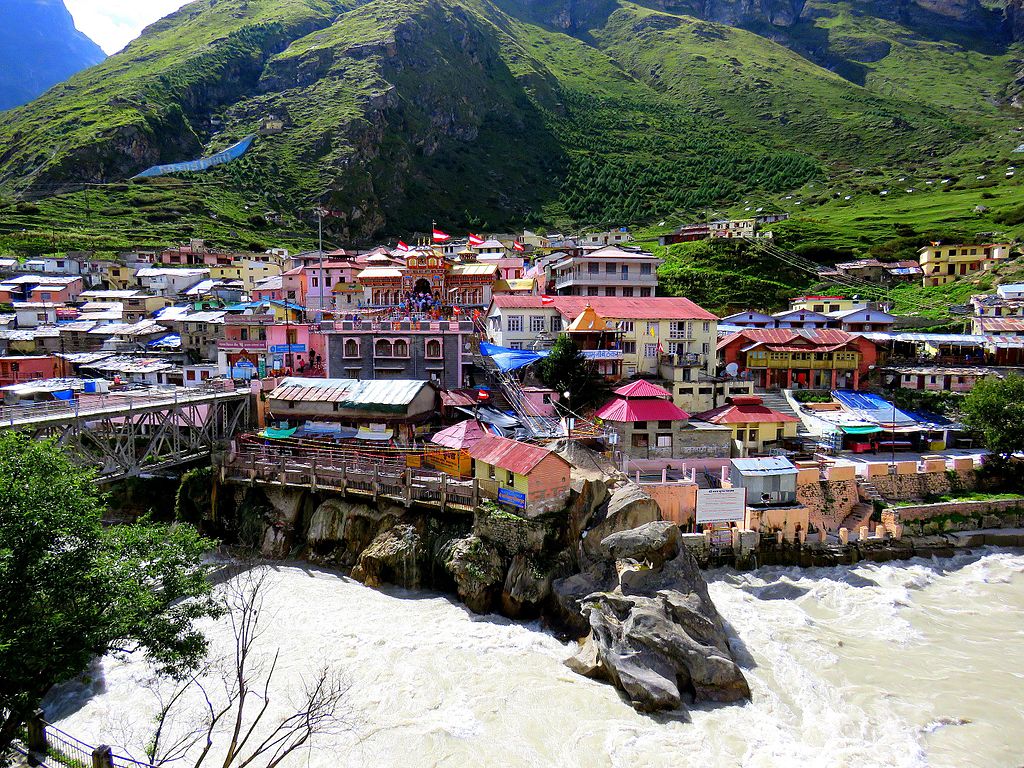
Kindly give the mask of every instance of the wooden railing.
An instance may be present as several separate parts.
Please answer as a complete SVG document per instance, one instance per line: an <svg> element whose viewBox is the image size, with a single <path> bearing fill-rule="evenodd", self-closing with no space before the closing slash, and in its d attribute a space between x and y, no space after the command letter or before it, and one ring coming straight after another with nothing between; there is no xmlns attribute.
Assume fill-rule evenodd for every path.
<svg viewBox="0 0 1024 768"><path fill-rule="evenodd" d="M226 481L256 482L271 485L333 491L379 501L383 499L407 506L417 505L436 508L442 511L472 511L480 502L481 490L476 479L461 480L440 471L404 466L396 461L383 460L371 461L323 452L280 451L270 447L244 447L229 454L221 465L222 479Z"/></svg>

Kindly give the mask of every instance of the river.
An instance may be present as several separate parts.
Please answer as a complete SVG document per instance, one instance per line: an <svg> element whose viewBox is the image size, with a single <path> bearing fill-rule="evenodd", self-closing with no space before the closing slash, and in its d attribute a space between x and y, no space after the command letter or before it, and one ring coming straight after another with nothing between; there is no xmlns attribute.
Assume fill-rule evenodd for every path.
<svg viewBox="0 0 1024 768"><path fill-rule="evenodd" d="M744 706L704 706L679 714L650 717L635 713L610 686L573 675L561 663L572 649L537 627L473 614L444 596L391 589L372 590L335 573L297 565L275 567L266 599L264 650L282 649L276 702L321 660L341 668L349 678L350 727L285 764L297 766L563 766L567 768L687 766L857 766L1012 766L1024 764L1024 553L988 550L947 559L820 569L764 568L751 573L709 572L709 588L745 663L754 701ZM60 727L87 741L122 745L138 753L156 703L144 684L145 663L106 658L89 689L67 692L50 704ZM215 649L231 639L225 621L206 627Z"/></svg>

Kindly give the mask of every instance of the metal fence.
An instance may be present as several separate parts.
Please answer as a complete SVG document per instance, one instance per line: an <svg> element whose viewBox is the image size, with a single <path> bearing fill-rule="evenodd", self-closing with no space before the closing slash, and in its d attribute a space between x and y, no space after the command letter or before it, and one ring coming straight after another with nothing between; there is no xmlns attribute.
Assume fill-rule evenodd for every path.
<svg viewBox="0 0 1024 768"><path fill-rule="evenodd" d="M153 768L149 762L141 762L126 756L115 754L108 745L92 746L70 735L44 720L42 711L38 710L26 724L22 736L23 752L26 756L30 765L36 765L45 768Z"/></svg>

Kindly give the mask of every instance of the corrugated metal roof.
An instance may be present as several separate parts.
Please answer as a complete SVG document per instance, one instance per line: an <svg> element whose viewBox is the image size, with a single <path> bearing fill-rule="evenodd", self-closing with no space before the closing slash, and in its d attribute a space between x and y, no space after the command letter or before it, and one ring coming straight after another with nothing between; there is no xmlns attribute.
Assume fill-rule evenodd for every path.
<svg viewBox="0 0 1024 768"><path fill-rule="evenodd" d="M731 464L743 475L769 475L794 474L798 472L797 468L787 459L783 457L765 457L761 458L736 458L731 460Z"/></svg>
<svg viewBox="0 0 1024 768"><path fill-rule="evenodd" d="M268 395L271 400L285 401L338 403L343 408L358 410L367 410L385 412L403 412L424 387L432 387L432 383L421 380L399 380L317 379L290 377L285 379Z"/></svg>
<svg viewBox="0 0 1024 768"><path fill-rule="evenodd" d="M799 422L798 418L769 408L761 404L730 404L697 414L693 418L715 424L758 423L778 423Z"/></svg>
<svg viewBox="0 0 1024 768"><path fill-rule="evenodd" d="M468 448L470 455L475 459L521 475L527 474L543 460L549 456L554 456L564 463L569 464L564 459L548 449L493 435L487 434Z"/></svg>
<svg viewBox="0 0 1024 768"><path fill-rule="evenodd" d="M520 309L552 307L565 317L576 318L588 303L603 317L613 319L652 320L696 319L707 320L718 320L716 316L688 299L679 297L656 297L648 298L555 296L551 297L531 296L500 295L492 297L494 306L504 309Z"/></svg>
<svg viewBox="0 0 1024 768"><path fill-rule="evenodd" d="M397 268L387 267L369 267L359 272L356 277L357 281L369 278L401 278L402 274L401 270Z"/></svg>
<svg viewBox="0 0 1024 768"><path fill-rule="evenodd" d="M449 427L434 434L429 441L435 444L454 449L465 449L479 441L489 433L475 419L469 419Z"/></svg>
<svg viewBox="0 0 1024 768"><path fill-rule="evenodd" d="M663 388L648 381L641 379L618 388L614 390L614 394L622 397L633 398L671 398L671 393Z"/></svg>
<svg viewBox="0 0 1024 768"><path fill-rule="evenodd" d="M460 276L493 275L497 269L496 264L467 263L465 264L456 264L451 267L451 274Z"/></svg>
<svg viewBox="0 0 1024 768"><path fill-rule="evenodd" d="M594 413L597 418L608 421L626 422L651 421L685 421L689 419L689 414L681 409L669 400L653 398L645 399L636 399L616 398L606 403Z"/></svg>

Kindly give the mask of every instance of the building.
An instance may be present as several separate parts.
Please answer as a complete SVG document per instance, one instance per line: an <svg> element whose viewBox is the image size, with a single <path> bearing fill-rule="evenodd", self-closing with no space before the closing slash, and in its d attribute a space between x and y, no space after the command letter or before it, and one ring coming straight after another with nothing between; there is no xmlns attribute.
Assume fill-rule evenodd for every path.
<svg viewBox="0 0 1024 768"><path fill-rule="evenodd" d="M1008 258L1013 245L1006 243L967 245L963 244L949 245L934 243L919 250L919 261L922 271L922 283L924 287L940 286L966 276L974 275L989 269Z"/></svg>
<svg viewBox="0 0 1024 768"><path fill-rule="evenodd" d="M451 305L463 307L484 307L489 303L498 268L494 263L454 262L434 251L412 252L407 258L404 266L372 266L359 272L355 279L363 288L363 304L372 307L394 307L404 305L409 297L416 295L427 295L440 305Z"/></svg>
<svg viewBox="0 0 1024 768"><path fill-rule="evenodd" d="M467 447L473 462L473 470L483 496L532 516L563 509L569 500L571 464L550 449L488 434Z"/></svg>
<svg viewBox="0 0 1024 768"><path fill-rule="evenodd" d="M61 377L67 375L63 361L55 355L16 355L0 357L0 387L31 381Z"/></svg>
<svg viewBox="0 0 1024 768"><path fill-rule="evenodd" d="M120 304L123 312L123 319L128 322L136 322L153 315L160 310L172 305L172 301L168 297L154 296L137 289L109 290L94 289L82 292L79 296L79 300L96 304Z"/></svg>
<svg viewBox="0 0 1024 768"><path fill-rule="evenodd" d="M472 360L471 340L475 331L471 321L442 321L337 321L325 334L326 342L327 376L337 378L382 379L431 379L447 390L464 386Z"/></svg>
<svg viewBox="0 0 1024 768"><path fill-rule="evenodd" d="M222 281L239 281L247 293L255 289L259 281L268 278L279 276L282 271L280 263L257 260L247 258L210 265L210 275L211 279Z"/></svg>
<svg viewBox="0 0 1024 768"><path fill-rule="evenodd" d="M876 364L878 355L876 344L863 336L836 329L747 329L728 335L718 343L719 358L725 367L735 363L738 370L752 377L758 387L765 388L858 389L861 381Z"/></svg>
<svg viewBox="0 0 1024 768"><path fill-rule="evenodd" d="M190 313L176 321L181 342L181 349L192 363L216 363L218 359L218 343L225 338L225 321L226 313L222 311L202 311Z"/></svg>
<svg viewBox="0 0 1024 768"><path fill-rule="evenodd" d="M977 317L972 319L972 332L980 335L1004 337L1017 337L1024 336L1024 317L1014 316L1016 317Z"/></svg>
<svg viewBox="0 0 1024 768"><path fill-rule="evenodd" d="M790 538L808 530L809 510L797 499L797 484L800 471L791 461L782 457L764 458L733 458L729 472L729 485L734 488L743 488L745 492L746 508L745 527L764 532L781 531Z"/></svg>
<svg viewBox="0 0 1024 768"><path fill-rule="evenodd" d="M728 398L725 405L696 415L692 418L717 425L729 427L732 431L733 454L742 457L764 454L773 448L781 448L784 441L788 438L796 438L800 421L797 417L774 410L764 406L762 398L757 396L736 396Z"/></svg>
<svg viewBox="0 0 1024 768"><path fill-rule="evenodd" d="M848 310L863 305L862 301L839 296L806 295L790 299L790 310L802 310L821 314Z"/></svg>
<svg viewBox="0 0 1024 768"><path fill-rule="evenodd" d="M997 286L996 290L998 297L1004 300L1024 300L1024 283L1018 283L1014 284L1005 284Z"/></svg>
<svg viewBox="0 0 1024 768"><path fill-rule="evenodd" d="M102 282L111 290L127 290L135 288L140 284L136 276L138 270L138 266L131 266L114 262L107 262L101 273Z"/></svg>
<svg viewBox="0 0 1024 768"><path fill-rule="evenodd" d="M486 314L487 334L494 344L515 349L541 350L550 348L559 335L589 306L618 336L616 343L622 354L622 374L627 377L659 373L663 356L670 356L672 364L690 369L694 380L700 371L711 377L715 372L715 344L717 336L717 317L686 298L653 297L649 298L557 296L494 296Z"/></svg>
<svg viewBox="0 0 1024 768"><path fill-rule="evenodd" d="M628 231L627 227L622 227L607 231L586 233L577 238L578 245L597 245L602 246L615 245L619 245L631 242L635 239Z"/></svg>
<svg viewBox="0 0 1024 768"><path fill-rule="evenodd" d="M0 303L12 303L18 301L48 302L55 304L64 304L75 301L84 288L82 277L73 276L41 275L29 274L7 278L0 285Z"/></svg>
<svg viewBox="0 0 1024 768"><path fill-rule="evenodd" d="M136 279L140 287L152 295L170 297L182 295L191 287L210 277L210 269L200 268L143 267L136 271Z"/></svg>
<svg viewBox="0 0 1024 768"><path fill-rule="evenodd" d="M431 420L438 410L438 390L431 382L418 380L365 381L346 379L286 377L268 394L267 401L271 416L276 421L286 421L294 427L309 420L337 422L357 429L355 438L375 442L393 442L405 446L415 439L417 426Z"/></svg>
<svg viewBox="0 0 1024 768"><path fill-rule="evenodd" d="M713 238L739 238L772 237L772 232L763 228L768 225L789 219L789 213L773 213L771 214L760 214L750 218L730 220L717 220L706 223L697 223L685 225L671 234L659 237L659 244L663 246L684 242Z"/></svg>
<svg viewBox="0 0 1024 768"><path fill-rule="evenodd" d="M877 309L873 309L868 305L861 305L851 309L828 312L828 327L840 329L850 333L863 332L878 332L890 330L896 321L896 316Z"/></svg>
<svg viewBox="0 0 1024 768"><path fill-rule="evenodd" d="M299 322L286 322L270 313L228 314L224 316L223 337L216 341L218 367L224 374L236 379L263 378L269 375L299 373L306 376L323 375L324 337L318 325Z"/></svg>
<svg viewBox="0 0 1024 768"><path fill-rule="evenodd" d="M556 292L560 295L574 296L651 297L655 295L657 284L657 269L660 259L649 253L636 250L626 250L613 245L567 257L550 265Z"/></svg>

